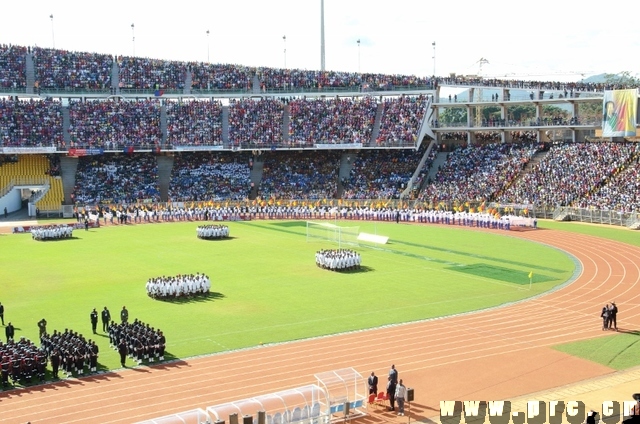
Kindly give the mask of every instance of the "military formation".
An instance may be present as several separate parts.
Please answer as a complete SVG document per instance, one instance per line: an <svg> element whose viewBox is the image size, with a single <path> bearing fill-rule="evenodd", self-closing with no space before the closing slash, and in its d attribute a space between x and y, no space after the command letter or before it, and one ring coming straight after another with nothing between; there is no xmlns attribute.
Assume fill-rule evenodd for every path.
<svg viewBox="0 0 640 424"><path fill-rule="evenodd" d="M49 356L52 368L52 377L58 379L60 370L68 377L74 376L78 377L88 374L97 372L97 365L99 349L95 342L90 339L87 340L84 336L76 331L65 329L62 333L56 330L51 334L45 334L41 336L41 347Z"/></svg>
<svg viewBox="0 0 640 424"><path fill-rule="evenodd" d="M111 347L119 352L121 356L121 365L125 366L125 360L127 355L139 364L144 362L151 363L158 361L163 361L166 347L166 339L162 332L137 319L131 323L125 322L119 324L112 322L108 329L110 344Z"/></svg>
<svg viewBox="0 0 640 424"><path fill-rule="evenodd" d="M27 339L22 337L16 342L11 339L4 343L0 341L0 363L2 387L5 388L9 386L9 380L13 385L20 384L29 384L33 382L35 378L37 382L44 382L46 366L48 361L46 352Z"/></svg>
<svg viewBox="0 0 640 424"><path fill-rule="evenodd" d="M347 249L338 249L336 250L324 249L316 252L316 263L318 267L334 271L350 271L359 269L361 265L361 257L359 253L355 251Z"/></svg>

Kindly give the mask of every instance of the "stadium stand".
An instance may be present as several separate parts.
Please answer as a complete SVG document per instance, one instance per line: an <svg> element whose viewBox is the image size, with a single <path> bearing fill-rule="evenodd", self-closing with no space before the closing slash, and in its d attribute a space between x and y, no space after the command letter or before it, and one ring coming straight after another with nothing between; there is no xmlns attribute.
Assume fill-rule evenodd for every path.
<svg viewBox="0 0 640 424"><path fill-rule="evenodd" d="M0 44L0 89L26 89L26 58L27 48L22 46L9 45L5 44Z"/></svg>
<svg viewBox="0 0 640 424"><path fill-rule="evenodd" d="M222 134L222 105L220 101L197 101L168 102L166 103L167 123L167 144L174 146L218 146L223 143Z"/></svg>
<svg viewBox="0 0 640 424"><path fill-rule="evenodd" d="M111 86L111 75L113 63L113 56L104 54L66 51L67 50L33 47L32 52L34 60L36 84L38 89L47 89L75 91L80 90L100 91L109 90Z"/></svg>

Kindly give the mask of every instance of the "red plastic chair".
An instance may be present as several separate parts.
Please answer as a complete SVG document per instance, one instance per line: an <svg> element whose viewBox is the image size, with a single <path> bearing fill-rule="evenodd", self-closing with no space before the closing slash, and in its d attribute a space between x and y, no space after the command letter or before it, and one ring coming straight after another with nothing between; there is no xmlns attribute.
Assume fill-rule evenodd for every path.
<svg viewBox="0 0 640 424"><path fill-rule="evenodd" d="M368 400L368 407L373 406L377 406L376 398L376 394L374 393L372 394L370 394Z"/></svg>
<svg viewBox="0 0 640 424"><path fill-rule="evenodd" d="M382 406L385 406L388 400L389 400L387 394L384 392L379 392L376 398L376 403Z"/></svg>

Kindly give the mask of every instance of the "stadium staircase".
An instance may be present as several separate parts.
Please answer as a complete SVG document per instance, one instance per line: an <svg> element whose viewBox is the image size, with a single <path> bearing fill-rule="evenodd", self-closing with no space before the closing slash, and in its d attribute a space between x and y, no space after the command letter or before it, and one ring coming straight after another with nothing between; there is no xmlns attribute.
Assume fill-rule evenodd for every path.
<svg viewBox="0 0 640 424"><path fill-rule="evenodd" d="M288 143L289 141L289 135L290 113L290 108L288 104L287 103L284 107L283 125L282 128L282 138L284 143Z"/></svg>
<svg viewBox="0 0 640 424"><path fill-rule="evenodd" d="M251 200L256 199L263 172L264 162L262 155L253 155L253 167L250 172L250 181L252 185L251 192L249 196Z"/></svg>
<svg viewBox="0 0 640 424"><path fill-rule="evenodd" d="M525 166L518 174L515 178L514 178L506 185L504 187L500 192L496 193L495 197L498 197L525 175L532 171L536 165L540 163L549 152L547 151L542 151L534 154L533 156Z"/></svg>
<svg viewBox="0 0 640 424"><path fill-rule="evenodd" d="M65 143L66 146L71 146L70 142L71 140L69 132L70 124L70 120L69 107L64 105L61 109L63 120L63 139Z"/></svg>
<svg viewBox="0 0 640 424"><path fill-rule="evenodd" d="M342 153L341 159L338 177L337 192L337 198L342 198L344 187L342 183L343 180L349 180L351 172L355 158L355 154L352 152Z"/></svg>
<svg viewBox="0 0 640 424"><path fill-rule="evenodd" d="M119 68L117 63L118 62L114 60L111 71L111 89L112 87L114 93L119 93Z"/></svg>
<svg viewBox="0 0 640 424"><path fill-rule="evenodd" d="M162 142L161 142L163 146L167 144L168 138L167 133L168 135L167 120L166 105L162 104L160 108L160 122L162 138Z"/></svg>
<svg viewBox="0 0 640 424"><path fill-rule="evenodd" d="M439 152L433 162L427 176L426 181L434 181L436 176L442 165L446 163L449 153L447 152Z"/></svg>
<svg viewBox="0 0 640 424"><path fill-rule="evenodd" d="M174 159L172 155L162 155L157 157L158 179L158 188L160 193L161 201L166 202L168 201L169 188Z"/></svg>
<svg viewBox="0 0 640 424"><path fill-rule="evenodd" d="M260 81L257 75L257 74L253 76L252 85L252 90L253 94L259 94L261 93L260 86Z"/></svg>
<svg viewBox="0 0 640 424"><path fill-rule="evenodd" d="M75 157L71 157L64 155L60 155L60 169L62 181L63 190L64 194L64 204L72 204L73 202L71 198L75 185L76 175L79 159Z"/></svg>
<svg viewBox="0 0 640 424"><path fill-rule="evenodd" d="M436 144L436 140L432 139L426 149L420 161L410 179L405 190L401 193L400 198L405 199L409 197L414 189L414 182L419 176L433 148ZM423 187L418 187L419 189Z"/></svg>
<svg viewBox="0 0 640 424"><path fill-rule="evenodd" d="M26 94L34 94L35 76L35 68L32 54L28 53L25 57L26 77Z"/></svg>
<svg viewBox="0 0 640 424"><path fill-rule="evenodd" d="M376 145L376 141L379 135L380 129L381 118L383 111L384 107L383 103L378 103L376 111L375 119L370 141L370 145L374 146Z"/></svg>
<svg viewBox="0 0 640 424"><path fill-rule="evenodd" d="M223 105L222 108L222 138L224 145L228 145L229 143L229 106L227 105Z"/></svg>
<svg viewBox="0 0 640 424"><path fill-rule="evenodd" d="M570 208L566 207L558 207L553 213L553 220L558 221L570 221L571 219L571 213Z"/></svg>
<svg viewBox="0 0 640 424"><path fill-rule="evenodd" d="M183 89L183 94L188 95L192 94L191 93L192 81L192 72L187 70L185 80L185 85Z"/></svg>

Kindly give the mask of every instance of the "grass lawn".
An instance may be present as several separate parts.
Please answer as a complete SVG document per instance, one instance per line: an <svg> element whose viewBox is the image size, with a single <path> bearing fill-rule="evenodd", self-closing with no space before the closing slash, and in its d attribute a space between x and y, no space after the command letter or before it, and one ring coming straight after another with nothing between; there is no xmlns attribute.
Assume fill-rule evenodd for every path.
<svg viewBox="0 0 640 424"><path fill-rule="evenodd" d="M553 348L562 352L598 363L617 370L620 370L640 365L640 332L634 332L630 333L617 333L609 336L564 344L556 346Z"/></svg>
<svg viewBox="0 0 640 424"><path fill-rule="evenodd" d="M320 269L315 265L314 253L321 248L337 248L336 244L320 241L306 242L305 222L284 221L229 222L231 239L206 241L195 238L197 223L151 224L74 231L74 240L35 242L29 234L0 236L2 276L0 300L5 306L5 322L12 321L18 335L37 341L37 321L47 318L49 332L70 328L98 341L101 353L99 362L103 368L119 368L118 354L108 348L108 338L105 334L91 335L89 315L92 309L109 308L114 318L125 304L131 320L137 318L163 330L167 338L167 357L187 357L311 337L460 313L494 306L539 294L567 281L574 274L576 265L568 255L555 249L504 235L489 234L457 228L362 222L339 223L344 226L359 224L361 232L374 233L390 237L388 245L362 245L353 248L361 254L363 267L359 272L337 273ZM145 284L148 278L196 272L206 273L212 280L212 294L206 299L173 302L153 300L146 295ZM531 291L528 276L531 271L534 275Z"/></svg>

